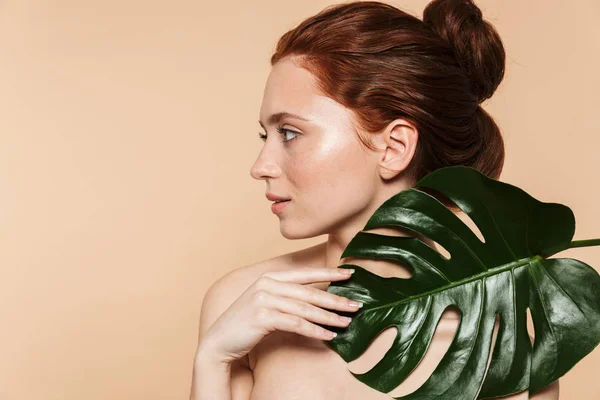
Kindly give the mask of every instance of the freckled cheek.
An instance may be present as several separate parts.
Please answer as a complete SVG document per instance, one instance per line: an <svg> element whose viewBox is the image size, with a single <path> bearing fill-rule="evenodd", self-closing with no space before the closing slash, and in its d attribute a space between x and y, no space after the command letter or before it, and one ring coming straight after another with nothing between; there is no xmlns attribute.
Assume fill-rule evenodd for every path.
<svg viewBox="0 0 600 400"><path fill-rule="evenodd" d="M287 163L286 174L292 190L302 199L309 203L313 200L321 205L323 201L333 201L343 198L349 192L354 192L364 179L365 169L364 161L360 155L355 154L347 149L322 149L304 153Z"/></svg>
<svg viewBox="0 0 600 400"><path fill-rule="evenodd" d="M293 190L299 195L304 198L305 197L319 191L319 187L329 174L327 168L327 164L316 158L311 155L305 154L292 160L287 164L286 173L288 180L292 186L291 190Z"/></svg>

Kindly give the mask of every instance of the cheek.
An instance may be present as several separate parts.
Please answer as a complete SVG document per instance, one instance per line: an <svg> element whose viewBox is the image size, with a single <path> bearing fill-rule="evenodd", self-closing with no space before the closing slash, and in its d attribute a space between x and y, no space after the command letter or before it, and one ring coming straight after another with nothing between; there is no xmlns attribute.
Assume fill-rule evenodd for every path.
<svg viewBox="0 0 600 400"><path fill-rule="evenodd" d="M345 141L341 147L339 142L331 145L324 144L296 156L288 165L287 176L296 193L303 201L303 207L322 207L326 205L323 210L334 210L347 208L352 203L357 206L357 202L362 203L371 200L374 189L375 179L374 167L370 166L373 161L368 159L362 149L351 141Z"/></svg>

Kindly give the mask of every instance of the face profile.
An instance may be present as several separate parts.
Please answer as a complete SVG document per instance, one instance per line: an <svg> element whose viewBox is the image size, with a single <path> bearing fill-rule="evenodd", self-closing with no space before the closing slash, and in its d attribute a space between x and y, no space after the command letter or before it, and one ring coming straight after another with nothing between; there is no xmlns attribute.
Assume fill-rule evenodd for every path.
<svg viewBox="0 0 600 400"><path fill-rule="evenodd" d="M289 57L275 64L267 80L260 112L260 121L263 131L264 145L251 169L252 178L266 181L266 193L289 199L277 214L281 225L281 233L287 238L304 238L327 233L332 227L345 223L344 219L364 213L373 200L377 175L374 156L367 153L353 131L353 123L350 111L330 98L318 93L312 73L296 65ZM283 114L277 121L269 119L279 113L287 113L296 115L303 119Z"/></svg>
<svg viewBox="0 0 600 400"><path fill-rule="evenodd" d="M378 140L382 151L373 151L365 147L356 134L357 129L352 111L341 104L319 92L313 75L296 63L293 57L286 57L273 65L265 86L259 121L262 131L260 135L264 145L250 170L252 178L266 181L266 196L271 201L278 199L290 199L281 203L273 203L272 210L279 217L281 234L288 239L312 237L351 227L355 232L359 231L366 220L389 194L381 190L381 181L386 172L385 163L393 157L398 148L403 152L405 139L393 140L400 130L397 123L390 125L390 129L372 137L374 141Z"/></svg>

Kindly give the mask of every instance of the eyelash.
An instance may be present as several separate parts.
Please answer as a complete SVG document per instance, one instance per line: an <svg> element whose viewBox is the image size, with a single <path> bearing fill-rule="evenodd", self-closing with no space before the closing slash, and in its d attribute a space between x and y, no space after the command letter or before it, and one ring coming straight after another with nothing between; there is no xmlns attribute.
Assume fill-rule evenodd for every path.
<svg viewBox="0 0 600 400"><path fill-rule="evenodd" d="M291 139L286 140L282 140L282 142L289 142L293 140L299 135L300 135L298 132L280 127L278 127L277 130L279 133L285 135L285 133L292 133L296 135ZM262 141L265 142L267 138L267 135L264 135L259 132L259 136Z"/></svg>

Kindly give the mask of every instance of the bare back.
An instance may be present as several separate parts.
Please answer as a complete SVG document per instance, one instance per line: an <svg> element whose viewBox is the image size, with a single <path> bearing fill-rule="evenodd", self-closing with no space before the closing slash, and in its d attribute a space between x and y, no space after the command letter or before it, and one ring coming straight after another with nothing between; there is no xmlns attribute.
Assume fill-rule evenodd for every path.
<svg viewBox="0 0 600 400"><path fill-rule="evenodd" d="M410 393L419 388L431 374L449 347L459 323L458 312L448 309L443 315L429 348L422 361L406 380L392 391L386 394L373 389L354 378L348 370L357 373L366 372L376 364L390 347L397 331L394 327L381 333L362 356L348 364L322 341L283 331L276 331L269 335L248 354L249 365L254 374L254 385L250 400L308 399L383 400ZM266 261L256 269L265 272L270 270L310 266L325 266L325 242L302 250L280 256ZM519 400L529 399L527 391L520 394L504 397L504 399ZM323 290L327 289L328 283L310 285ZM395 276L388 272L385 276ZM497 327L494 333L494 340L497 333Z"/></svg>

